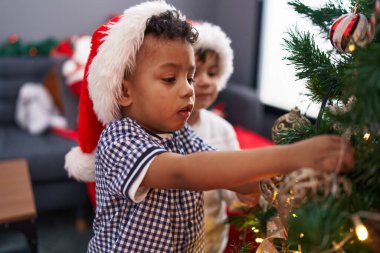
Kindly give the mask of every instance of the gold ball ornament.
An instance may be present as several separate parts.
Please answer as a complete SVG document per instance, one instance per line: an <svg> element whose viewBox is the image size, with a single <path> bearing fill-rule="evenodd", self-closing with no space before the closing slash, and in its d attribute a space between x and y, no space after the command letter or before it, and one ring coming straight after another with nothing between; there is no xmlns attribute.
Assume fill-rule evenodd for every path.
<svg viewBox="0 0 380 253"><path fill-rule="evenodd" d="M275 143L275 136L281 131L291 128L296 128L302 125L307 124L311 124L309 120L306 117L302 116L298 107L294 107L290 112L283 115L276 120L272 128L272 139ZM261 205L265 206L269 205L277 207L278 205L278 201L277 196L279 192L280 185L281 185L285 177L284 175L277 175L277 176L267 179L260 181L260 186L261 196L263 200Z"/></svg>
<svg viewBox="0 0 380 253"><path fill-rule="evenodd" d="M303 168L286 175L279 189L278 198L279 205L283 207L290 206L297 207L309 200L318 200L318 198L324 198L331 194L338 196L346 194L351 195L351 183L348 179L333 172L328 173L319 171L311 168Z"/></svg>
<svg viewBox="0 0 380 253"><path fill-rule="evenodd" d="M310 168L303 168L286 175L278 190L278 194L276 203L280 218L285 222L291 209L296 208L308 201L317 201L326 197L331 194L335 196L350 195L351 193L351 181L345 177L339 176L333 172L329 173L323 172Z"/></svg>
<svg viewBox="0 0 380 253"><path fill-rule="evenodd" d="M302 116L298 107L294 107L290 112L283 115L278 118L274 123L272 129L272 140L275 141L275 136L281 131L291 128L291 129L300 127L301 126L307 124L311 124L311 123L306 117Z"/></svg>

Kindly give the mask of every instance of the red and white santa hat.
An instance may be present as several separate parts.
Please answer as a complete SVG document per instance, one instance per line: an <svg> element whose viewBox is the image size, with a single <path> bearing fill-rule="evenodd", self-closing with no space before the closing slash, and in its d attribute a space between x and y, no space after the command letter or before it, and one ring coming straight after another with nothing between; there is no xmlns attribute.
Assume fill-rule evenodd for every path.
<svg viewBox="0 0 380 253"><path fill-rule="evenodd" d="M79 147L75 147L65 156L65 168L68 172L69 176L81 181L89 182L95 180L95 152L100 135L106 124L121 117L117 101L122 95L122 91L121 87L125 71L133 71L137 52L142 44L147 21L151 16L159 14L169 10L176 10L173 6L168 4L164 1L148 1L126 9L122 15L113 18L98 28L92 36L91 45L91 51L86 65L80 97L78 127ZM185 17L179 12L181 20L185 20Z"/></svg>
<svg viewBox="0 0 380 253"><path fill-rule="evenodd" d="M199 49L205 49L212 50L217 53L219 58L221 75L218 81L218 89L219 91L225 88L228 80L233 72L233 51L231 47L231 40L221 28L217 25L206 22L196 22L190 21L199 33L198 40L195 44L195 52Z"/></svg>

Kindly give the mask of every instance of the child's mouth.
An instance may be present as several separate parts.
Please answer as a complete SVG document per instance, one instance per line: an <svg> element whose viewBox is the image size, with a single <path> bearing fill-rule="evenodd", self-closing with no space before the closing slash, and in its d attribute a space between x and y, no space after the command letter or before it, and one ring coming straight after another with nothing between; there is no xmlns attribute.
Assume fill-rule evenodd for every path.
<svg viewBox="0 0 380 253"><path fill-rule="evenodd" d="M179 112L180 115L184 117L189 117L192 111L193 107L194 106L190 104L182 108Z"/></svg>

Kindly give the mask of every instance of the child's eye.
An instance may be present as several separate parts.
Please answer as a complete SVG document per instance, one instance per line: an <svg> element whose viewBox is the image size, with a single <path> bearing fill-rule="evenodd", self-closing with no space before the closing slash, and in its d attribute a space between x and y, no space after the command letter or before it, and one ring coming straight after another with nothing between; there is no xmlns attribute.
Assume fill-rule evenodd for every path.
<svg viewBox="0 0 380 253"><path fill-rule="evenodd" d="M217 73L215 72L208 72L208 76L213 77L217 76Z"/></svg>
<svg viewBox="0 0 380 253"><path fill-rule="evenodd" d="M170 77L168 78L163 78L162 80L165 82L169 83L173 83L177 80L176 79L175 77Z"/></svg>
<svg viewBox="0 0 380 253"><path fill-rule="evenodd" d="M193 85L194 81L194 78L188 78L188 83L191 85Z"/></svg>

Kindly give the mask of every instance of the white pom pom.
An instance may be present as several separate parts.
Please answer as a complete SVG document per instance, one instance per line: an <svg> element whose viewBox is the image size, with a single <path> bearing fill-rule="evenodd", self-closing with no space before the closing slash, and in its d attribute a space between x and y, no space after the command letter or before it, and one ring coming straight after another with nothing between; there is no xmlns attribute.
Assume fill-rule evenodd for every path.
<svg viewBox="0 0 380 253"><path fill-rule="evenodd" d="M65 77L67 77L74 73L76 69L76 65L74 61L72 60L69 60L65 61L65 62L62 67L62 72Z"/></svg>
<svg viewBox="0 0 380 253"><path fill-rule="evenodd" d="M65 168L68 173L69 177L72 177L79 181L87 182L91 182L95 181L95 153L84 153L80 147L74 147L66 154L65 159Z"/></svg>

